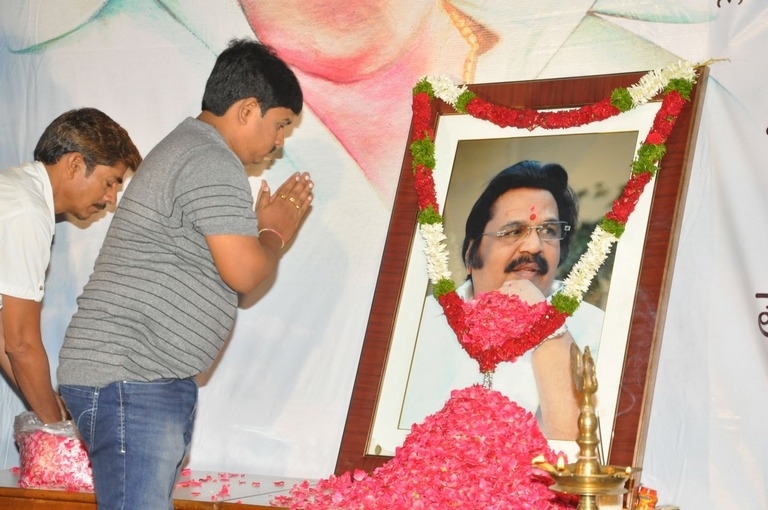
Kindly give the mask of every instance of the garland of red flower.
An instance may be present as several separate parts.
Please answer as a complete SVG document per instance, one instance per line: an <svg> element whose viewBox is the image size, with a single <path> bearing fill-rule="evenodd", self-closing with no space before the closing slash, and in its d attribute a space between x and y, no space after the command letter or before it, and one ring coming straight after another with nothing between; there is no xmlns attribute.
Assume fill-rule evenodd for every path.
<svg viewBox="0 0 768 510"><path fill-rule="evenodd" d="M521 334L507 336L503 341L489 347L468 341L467 310L466 304L457 294L452 280L444 278L434 284L433 292L444 311L448 323L469 355L479 363L481 372L492 372L501 361L513 361L559 329L580 304L582 296L559 292L553 296L551 302L526 331ZM618 239L624 231L625 225L646 186L655 174L666 150L664 145L685 103L689 100L694 80L670 79L664 90L662 103L648 134L638 150L632 165L631 175L622 193L599 224L599 228ZM548 111L502 106L487 101L464 88L453 106L457 112L470 114L474 117L491 122L501 127L557 129L575 127L610 118L637 106L627 89L617 89L607 98L592 104L569 110ZM415 86L412 105L413 127L410 149L413 159L414 185L417 192L420 224L443 223L436 197L433 170L435 166L434 147L435 134L431 124L431 102L436 99L431 83L424 78Z"/></svg>

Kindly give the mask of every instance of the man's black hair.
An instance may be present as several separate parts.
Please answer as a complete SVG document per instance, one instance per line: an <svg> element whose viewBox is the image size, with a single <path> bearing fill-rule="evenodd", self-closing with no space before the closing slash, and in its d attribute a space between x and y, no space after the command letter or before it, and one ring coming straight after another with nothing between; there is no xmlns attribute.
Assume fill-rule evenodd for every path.
<svg viewBox="0 0 768 510"><path fill-rule="evenodd" d="M218 116L222 115L237 101L251 97L255 98L259 103L262 116L270 109L278 107L289 108L296 115L300 114L303 104L303 95L298 81L294 73L287 65L271 48L253 40L235 39L230 42L228 46L218 57L206 84L202 102L202 110L209 111Z"/></svg>
<svg viewBox="0 0 768 510"><path fill-rule="evenodd" d="M480 239L491 217L492 209L497 199L509 190L523 188L548 190L553 196L558 208L559 220L567 222L571 227L560 242L560 264L566 259L570 248L570 242L575 230L578 214L578 206L576 194L569 185L567 172L562 166L556 163L543 164L539 161L523 160L499 172L489 183L474 205L466 221L465 234L462 250L465 268L480 269L484 263L479 255Z"/></svg>

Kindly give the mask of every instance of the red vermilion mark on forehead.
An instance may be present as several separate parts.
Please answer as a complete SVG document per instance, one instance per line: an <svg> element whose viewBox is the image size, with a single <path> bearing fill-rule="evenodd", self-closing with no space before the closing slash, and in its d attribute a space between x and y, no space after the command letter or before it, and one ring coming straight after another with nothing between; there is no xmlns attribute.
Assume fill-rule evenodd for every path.
<svg viewBox="0 0 768 510"><path fill-rule="evenodd" d="M531 210L531 215L530 213L529 219L532 221L536 219L536 217L535 206L532 206L530 210Z"/></svg>

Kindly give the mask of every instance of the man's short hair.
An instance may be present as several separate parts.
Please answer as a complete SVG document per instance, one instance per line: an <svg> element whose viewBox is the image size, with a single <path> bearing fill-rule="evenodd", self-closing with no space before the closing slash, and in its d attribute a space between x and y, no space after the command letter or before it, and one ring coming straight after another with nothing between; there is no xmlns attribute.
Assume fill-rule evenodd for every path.
<svg viewBox="0 0 768 510"><path fill-rule="evenodd" d="M491 217L492 209L497 199L509 190L523 188L548 190L553 196L558 208L559 220L567 222L572 227L560 242L560 264L566 259L578 217L578 204L576 194L568 184L568 176L566 170L557 163L544 164L538 161L523 160L499 172L489 183L474 205L466 221L464 242L462 248L462 253L465 267L476 269L482 267L479 251L480 239Z"/></svg>
<svg viewBox="0 0 768 510"><path fill-rule="evenodd" d="M33 152L34 160L53 166L65 154L77 152L81 154L86 166L86 176L91 173L96 165L113 166L122 163L130 170L136 170L143 159L125 129L106 114L95 108L81 108L67 111L59 116L46 127Z"/></svg>
<svg viewBox="0 0 768 510"><path fill-rule="evenodd" d="M301 112L303 104L303 95L298 81L294 73L287 65L271 48L253 40L235 39L230 42L228 46L218 57L206 84L202 102L202 110L209 111L217 116L221 116L237 101L251 97L255 98L259 103L262 116L270 109L278 107L289 108L296 116Z"/></svg>

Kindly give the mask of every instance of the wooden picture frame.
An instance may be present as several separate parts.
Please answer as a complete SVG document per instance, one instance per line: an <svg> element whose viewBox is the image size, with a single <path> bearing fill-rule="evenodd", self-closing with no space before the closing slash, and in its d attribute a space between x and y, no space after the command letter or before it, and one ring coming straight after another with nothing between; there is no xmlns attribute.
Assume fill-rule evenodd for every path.
<svg viewBox="0 0 768 510"><path fill-rule="evenodd" d="M610 445L606 460L611 464L641 467L658 355L687 181L696 133L696 122L702 103L707 71L704 67L689 101L685 104L666 143L666 152L655 180L655 187L649 207L628 328L622 366L620 371ZM378 279L336 467L337 475L355 468L371 471L390 459L390 455L377 454L369 444L381 394L388 357L391 353L396 322L416 235L417 198L413 185L411 153L406 150ZM608 97L614 89L631 86L646 73L626 73L612 75L473 85L467 87L476 94L495 104L541 110L568 109L594 103ZM461 114L442 101L434 100L431 106L431 123L436 131L436 146L440 136L438 128L441 119Z"/></svg>

